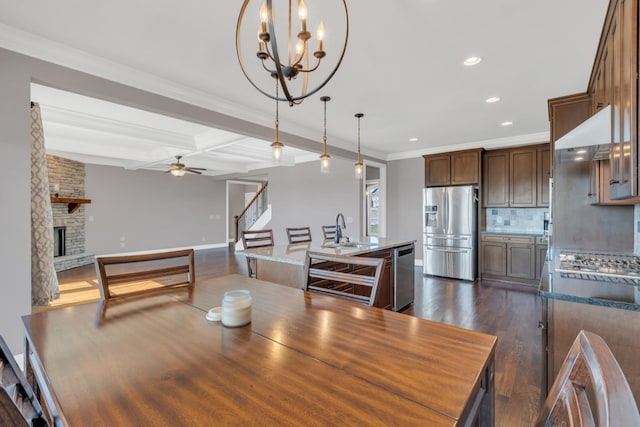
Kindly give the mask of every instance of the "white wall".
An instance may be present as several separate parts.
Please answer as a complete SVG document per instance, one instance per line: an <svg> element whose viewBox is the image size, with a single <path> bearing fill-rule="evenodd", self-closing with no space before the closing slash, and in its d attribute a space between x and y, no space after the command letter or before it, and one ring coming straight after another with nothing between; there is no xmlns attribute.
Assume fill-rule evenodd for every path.
<svg viewBox="0 0 640 427"><path fill-rule="evenodd" d="M387 209L388 222L387 227L389 237L400 240L409 239L416 239L416 260L423 260L423 248L422 243L423 239L422 220L422 191L424 187L424 159L421 157L387 162L387 198L388 202Z"/></svg>
<svg viewBox="0 0 640 427"><path fill-rule="evenodd" d="M340 212L347 218L352 220L343 231L345 236L360 237L361 223L359 215L360 207L359 201L360 187L360 182L354 178L353 167L353 162L332 157L330 174L320 174L320 166L318 161L299 164L293 167L282 167L267 170L269 182L268 193L269 202L272 206L273 219L269 225L273 230L276 244L287 244L286 227L295 227L310 226L313 240L322 240L323 236L321 226L335 224L336 216Z"/></svg>
<svg viewBox="0 0 640 427"><path fill-rule="evenodd" d="M140 170L126 170L121 168L86 164L85 197L91 199L92 203L85 206L86 224L86 253L101 254L217 244L225 244L226 218L226 185L224 181L215 180L211 177L191 175L176 177L166 173Z"/></svg>
<svg viewBox="0 0 640 427"><path fill-rule="evenodd" d="M0 169L0 200L1 218L4 225L3 245L0 245L0 270L2 274L2 281L0 285L0 333L15 354L23 353L23 338L21 316L31 313L31 293L30 186L31 179L30 170L30 76L23 71L22 64L13 61L14 57L10 52L0 49L0 147L5 161Z"/></svg>

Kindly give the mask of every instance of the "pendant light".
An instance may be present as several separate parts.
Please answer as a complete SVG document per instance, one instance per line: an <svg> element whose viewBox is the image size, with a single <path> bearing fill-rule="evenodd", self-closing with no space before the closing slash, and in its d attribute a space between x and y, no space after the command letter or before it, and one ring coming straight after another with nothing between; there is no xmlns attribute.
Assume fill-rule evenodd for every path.
<svg viewBox="0 0 640 427"><path fill-rule="evenodd" d="M279 82L276 78L276 108L275 131L275 140L271 145L273 158L276 163L279 163L281 158L282 152L284 145L279 142L279 109L278 92Z"/></svg>
<svg viewBox="0 0 640 427"><path fill-rule="evenodd" d="M357 156L357 160L355 164L354 163L355 169L355 179L363 179L363 164L361 160L360 143L360 119L365 115L362 113L356 113L355 116L358 122L358 135Z"/></svg>
<svg viewBox="0 0 640 427"><path fill-rule="evenodd" d="M330 157L327 153L327 148L326 125L326 103L332 99L328 96L323 96L319 99L324 103L324 120L323 129L324 127L323 136L323 153L320 157L321 163L320 161L321 167L321 173L325 174L329 173L330 169Z"/></svg>

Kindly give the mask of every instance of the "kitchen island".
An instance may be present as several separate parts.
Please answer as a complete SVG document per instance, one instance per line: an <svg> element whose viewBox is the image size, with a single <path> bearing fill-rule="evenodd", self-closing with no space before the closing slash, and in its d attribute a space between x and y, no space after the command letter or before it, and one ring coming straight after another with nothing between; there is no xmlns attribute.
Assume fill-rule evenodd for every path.
<svg viewBox="0 0 640 427"><path fill-rule="evenodd" d="M304 269L307 251L311 251L328 255L359 256L378 258L385 258L386 262L379 286L379 307L391 309L394 305L394 279L398 270L393 258L394 249L416 244L414 240L398 240L376 237L362 237L357 240L339 245L335 245L332 240L306 242L268 247L250 248L236 253L256 260L256 278L300 289L305 287L306 280Z"/></svg>
<svg viewBox="0 0 640 427"><path fill-rule="evenodd" d="M615 278L602 277L598 280L580 279L580 270L573 273L563 273L561 269L562 265L558 262L560 250L551 249L543 270L539 290L542 300L541 308L542 348L547 350L543 358L543 390L547 391L552 384L571 345L580 330L586 330L601 336L610 348L626 377L638 405L640 406L640 366L637 362L637 356L640 352L640 305L633 295L634 291L638 293L637 286L612 282ZM625 293L624 286L629 288Z"/></svg>

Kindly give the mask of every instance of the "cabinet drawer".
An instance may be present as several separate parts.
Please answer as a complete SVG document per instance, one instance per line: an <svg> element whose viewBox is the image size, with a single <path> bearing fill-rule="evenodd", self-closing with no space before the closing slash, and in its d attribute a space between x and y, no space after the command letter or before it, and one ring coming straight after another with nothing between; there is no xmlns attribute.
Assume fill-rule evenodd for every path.
<svg viewBox="0 0 640 427"><path fill-rule="evenodd" d="M544 235L545 236L536 236L536 239L535 244L538 245L548 245L548 236Z"/></svg>
<svg viewBox="0 0 640 427"><path fill-rule="evenodd" d="M507 235L481 234L481 241L494 242L512 243L525 244L535 244L535 236L525 236Z"/></svg>

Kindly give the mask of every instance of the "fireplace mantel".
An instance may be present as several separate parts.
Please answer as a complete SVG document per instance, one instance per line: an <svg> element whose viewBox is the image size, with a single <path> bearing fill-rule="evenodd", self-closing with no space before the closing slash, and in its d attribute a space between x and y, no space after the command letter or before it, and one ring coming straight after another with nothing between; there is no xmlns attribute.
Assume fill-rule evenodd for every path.
<svg viewBox="0 0 640 427"><path fill-rule="evenodd" d="M70 214L74 212L83 204L91 204L91 199L72 198L56 197L51 197L51 203L61 203L68 204L68 213Z"/></svg>

